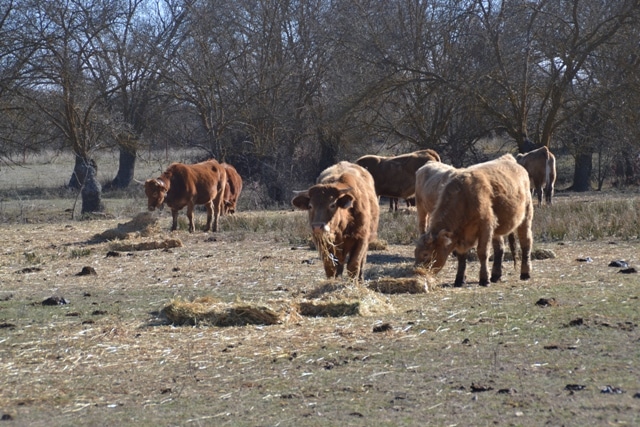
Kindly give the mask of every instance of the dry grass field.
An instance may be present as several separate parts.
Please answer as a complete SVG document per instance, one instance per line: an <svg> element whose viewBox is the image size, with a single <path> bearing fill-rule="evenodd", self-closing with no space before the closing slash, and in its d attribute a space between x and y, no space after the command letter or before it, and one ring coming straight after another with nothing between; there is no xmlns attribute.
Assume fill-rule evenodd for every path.
<svg viewBox="0 0 640 427"><path fill-rule="evenodd" d="M106 199L107 212L104 216L71 221L72 194L31 195L8 183L0 202L2 241L0 249L0 415L7 425L34 426L102 425L335 426L640 425L640 278L623 267L609 267L611 261L624 260L631 268L640 269L640 196L635 188L624 193L559 194L554 206L535 209L535 250L553 252L555 258L533 260L532 280L524 282L509 262L504 280L487 288L477 287L478 263L469 262L467 287L451 288L456 269L453 258L436 277L426 277L429 293L383 294L342 281L332 285L356 290L358 303L370 302L369 309L338 317L301 315L299 308L327 284L317 253L309 248L305 213L287 210L243 211L221 220L221 233L187 233L184 226L170 234L170 214L165 210L140 234L132 227L128 240L104 239L119 230L146 208L141 191ZM369 253L365 276L368 285L382 278L412 277L415 212L391 214L383 207L379 236L389 244ZM229 307L267 307L281 314L277 323L219 327L198 319L179 325L168 320L162 309L179 302L189 303L197 299ZM14 176L7 183L25 181ZM204 213L196 215L202 227ZM51 186L65 182L61 176Z"/></svg>

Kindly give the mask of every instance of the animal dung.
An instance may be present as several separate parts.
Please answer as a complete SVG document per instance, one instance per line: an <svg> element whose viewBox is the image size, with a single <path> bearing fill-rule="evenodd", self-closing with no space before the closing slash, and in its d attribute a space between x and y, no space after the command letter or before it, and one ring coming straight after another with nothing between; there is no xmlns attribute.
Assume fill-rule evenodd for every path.
<svg viewBox="0 0 640 427"><path fill-rule="evenodd" d="M410 294L427 293L429 292L429 286L426 278L422 277L410 277L402 278L384 277L373 281L368 284L368 288L375 291L385 294L395 294L406 293Z"/></svg>
<svg viewBox="0 0 640 427"><path fill-rule="evenodd" d="M82 268L82 269L78 274L77 272L76 276L80 276L97 275L97 273L95 269L93 267L89 266L86 266Z"/></svg>
<svg viewBox="0 0 640 427"><path fill-rule="evenodd" d="M368 243L368 250L377 251L382 251L387 249L388 247L388 242L384 240L378 239L377 239Z"/></svg>
<svg viewBox="0 0 640 427"><path fill-rule="evenodd" d="M111 245L111 249L114 251L126 251L142 251L146 250L167 249L178 247L182 247L184 245L180 239L166 239L159 241L152 241L133 243L123 243L113 242Z"/></svg>
<svg viewBox="0 0 640 427"><path fill-rule="evenodd" d="M63 305L69 304L69 301L62 297L54 295L42 301L42 305L50 306Z"/></svg>
<svg viewBox="0 0 640 427"><path fill-rule="evenodd" d="M308 293L306 299L299 301L297 305L299 313L304 316L313 317L337 317L361 315L362 316L367 316L392 312L393 310L392 306L374 292L358 282L349 282L327 281Z"/></svg>
<svg viewBox="0 0 640 427"><path fill-rule="evenodd" d="M272 301L271 306L264 304L259 305L241 302L228 303L222 302L212 297L199 297L191 301L185 301L181 299L173 300L160 311L168 320L177 325L188 325L203 324L222 327L252 325L272 325L282 323L290 313L291 309L288 305Z"/></svg>

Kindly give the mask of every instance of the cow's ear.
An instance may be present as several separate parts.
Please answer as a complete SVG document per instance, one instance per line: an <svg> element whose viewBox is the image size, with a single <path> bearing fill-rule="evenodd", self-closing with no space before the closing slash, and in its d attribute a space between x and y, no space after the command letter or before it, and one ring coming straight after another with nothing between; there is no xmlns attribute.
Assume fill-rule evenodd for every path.
<svg viewBox="0 0 640 427"><path fill-rule="evenodd" d="M166 190L166 186L164 182L161 180L156 178L155 181L158 186L163 189Z"/></svg>
<svg viewBox="0 0 640 427"><path fill-rule="evenodd" d="M441 230L438 234L437 240L445 247L450 247L454 243L452 237L453 239L453 233L450 231L445 230Z"/></svg>
<svg viewBox="0 0 640 427"><path fill-rule="evenodd" d="M304 210L308 210L310 207L310 198L308 194L308 191L302 191L298 192L293 192L297 195L293 198L291 202L293 206L299 209Z"/></svg>
<svg viewBox="0 0 640 427"><path fill-rule="evenodd" d="M344 194L338 198L337 202L337 206L341 208L346 209L350 208L353 204L354 197L350 194Z"/></svg>

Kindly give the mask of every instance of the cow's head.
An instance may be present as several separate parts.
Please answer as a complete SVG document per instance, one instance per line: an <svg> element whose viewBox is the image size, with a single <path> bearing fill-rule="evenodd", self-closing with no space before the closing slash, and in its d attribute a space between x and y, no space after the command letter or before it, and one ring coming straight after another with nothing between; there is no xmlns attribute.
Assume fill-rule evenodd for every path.
<svg viewBox="0 0 640 427"><path fill-rule="evenodd" d="M146 195L148 199L148 208L151 212L157 208L162 209L165 198L168 191L167 185L161 180L156 178L157 179L149 179L145 181L144 186Z"/></svg>
<svg viewBox="0 0 640 427"><path fill-rule="evenodd" d="M292 203L296 208L309 211L310 225L315 236L327 235L331 233L331 224L335 217L342 211L353 207L354 196L350 193L351 188L340 184L318 184L306 191L296 192L296 196L293 198Z"/></svg>
<svg viewBox="0 0 640 427"><path fill-rule="evenodd" d="M437 233L425 233L418 239L415 250L415 261L416 265L424 266L435 273L440 271L446 262L447 258L454 248L454 243L452 239L453 233L446 230L441 230Z"/></svg>

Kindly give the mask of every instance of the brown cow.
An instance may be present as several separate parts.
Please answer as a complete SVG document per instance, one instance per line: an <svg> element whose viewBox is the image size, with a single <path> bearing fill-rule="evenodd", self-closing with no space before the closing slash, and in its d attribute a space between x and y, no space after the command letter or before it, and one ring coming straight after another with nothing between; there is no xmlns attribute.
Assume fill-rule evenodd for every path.
<svg viewBox="0 0 640 427"><path fill-rule="evenodd" d="M538 197L538 206L542 205L543 188L544 186L544 197L547 204L552 204L552 198L554 191L554 186L556 178L556 163L555 156L550 152L546 146L542 147L524 154L519 154L515 157L519 164L523 166L528 172L530 179L530 184L533 189L534 196Z"/></svg>
<svg viewBox="0 0 640 427"><path fill-rule="evenodd" d="M316 184L305 191L298 192L291 202L297 209L308 210L310 224L313 234L313 238L324 265L326 276L330 278L341 276L346 262L349 277L362 280L369 242L376 239L379 216L379 208L373 179L367 171L358 165L343 161L324 170L320 175Z"/></svg>
<svg viewBox="0 0 640 427"><path fill-rule="evenodd" d="M533 209L528 176L524 168L520 167L512 155L508 154L495 160L456 170L442 188L427 231L418 240L415 251L416 263L425 265L436 273L442 269L449 255L455 250L458 260L458 268L454 284L461 287L465 280L466 252L476 245L480 266L480 275L479 284L486 287L489 283L488 268L489 243L491 242L494 250L494 260L490 280L494 283L501 278L504 249L503 236L509 235L509 244L515 256L515 240L513 233L517 233L522 252L520 280L530 279L530 254L532 243L531 225L533 216Z"/></svg>
<svg viewBox="0 0 640 427"><path fill-rule="evenodd" d="M440 193L444 185L456 170L453 166L439 162L428 162L416 171L416 181L415 188L416 194L415 198L418 218L418 229L420 234L425 233L427 228L428 218L435 208Z"/></svg>
<svg viewBox="0 0 640 427"><path fill-rule="evenodd" d="M187 216L189 220L189 232L195 232L194 219L194 205L205 205L207 212L207 221L204 231L211 230L215 232L218 228L218 219L223 207L223 196L227 178L225 170L215 159L191 165L179 163L173 163L157 178L147 180L144 184L146 194L148 198L148 209L152 211L166 203L171 209L173 220L171 230L177 230L177 224L178 212L187 205Z"/></svg>
<svg viewBox="0 0 640 427"><path fill-rule="evenodd" d="M398 206L398 198L409 199L414 196L415 190L415 172L428 161L440 161L440 157L435 150L427 149L392 157L388 157L372 155L365 155L356 160L356 163L368 170L373 177L377 196L386 196L390 198L390 210L397 210Z"/></svg>
<svg viewBox="0 0 640 427"><path fill-rule="evenodd" d="M223 214L231 214L235 213L238 199L242 190L243 182L241 177L232 165L225 163L220 164L225 168L227 177L227 184L224 191L224 207Z"/></svg>

